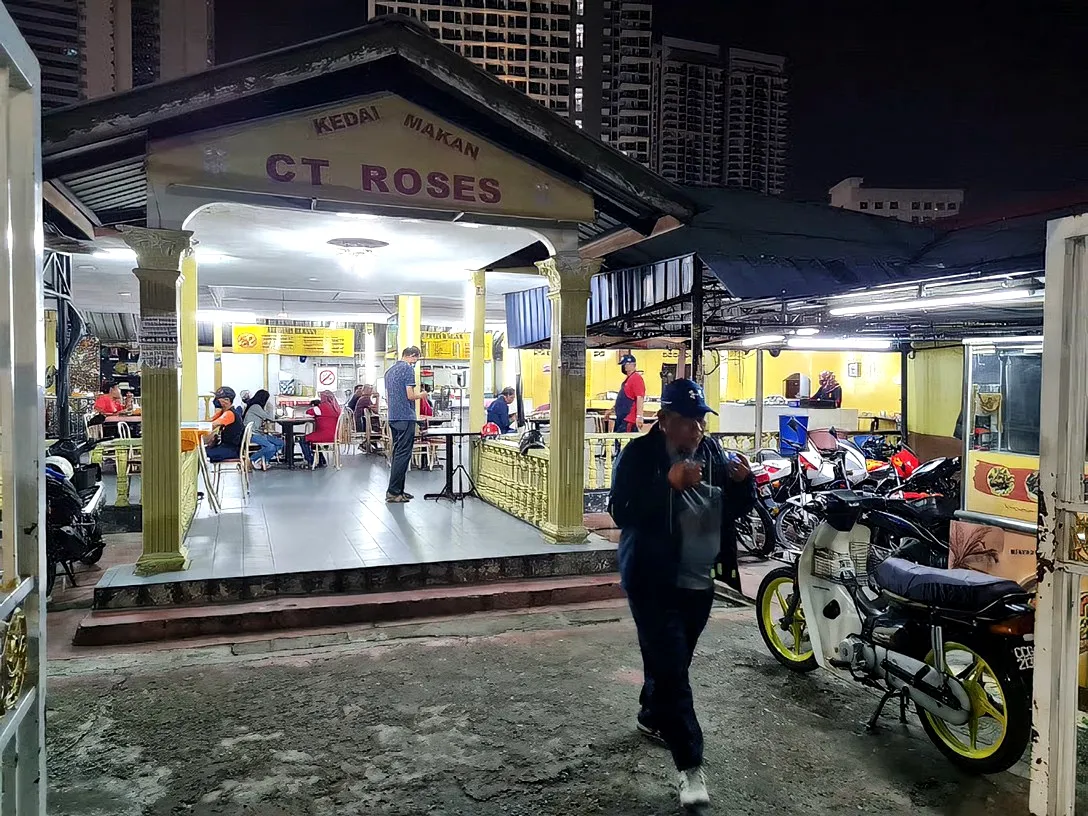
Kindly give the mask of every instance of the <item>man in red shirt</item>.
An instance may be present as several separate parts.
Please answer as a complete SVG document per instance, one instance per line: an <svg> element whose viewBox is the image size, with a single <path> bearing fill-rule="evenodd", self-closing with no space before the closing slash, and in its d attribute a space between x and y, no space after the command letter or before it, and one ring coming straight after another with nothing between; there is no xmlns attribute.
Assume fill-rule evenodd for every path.
<svg viewBox="0 0 1088 816"><path fill-rule="evenodd" d="M103 384L100 395L96 399L94 405L94 410L98 413L104 416L111 416L121 413L124 409L124 404L121 397L121 391L119 386L110 382Z"/></svg>
<svg viewBox="0 0 1088 816"><path fill-rule="evenodd" d="M637 362L633 355L627 354L620 357L620 366L626 377L618 392L614 409L614 433L642 432L643 427L643 409L646 392L645 382L642 376L637 370Z"/></svg>

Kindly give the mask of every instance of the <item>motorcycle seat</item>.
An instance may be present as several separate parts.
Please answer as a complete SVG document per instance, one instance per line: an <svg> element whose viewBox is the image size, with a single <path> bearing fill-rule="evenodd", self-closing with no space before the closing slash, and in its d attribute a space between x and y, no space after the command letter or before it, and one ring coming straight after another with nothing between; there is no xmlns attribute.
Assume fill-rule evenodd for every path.
<svg viewBox="0 0 1088 816"><path fill-rule="evenodd" d="M1025 601L1030 597L1017 582L971 570L933 568L897 558L888 558L879 565L872 576L876 584L887 593L909 601L957 612L978 612L1003 599L1021 595Z"/></svg>

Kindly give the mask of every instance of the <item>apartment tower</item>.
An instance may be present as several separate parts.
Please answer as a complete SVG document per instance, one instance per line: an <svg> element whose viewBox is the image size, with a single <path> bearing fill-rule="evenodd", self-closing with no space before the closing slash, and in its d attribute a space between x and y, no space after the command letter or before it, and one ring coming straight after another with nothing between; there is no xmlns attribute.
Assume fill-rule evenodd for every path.
<svg viewBox="0 0 1088 816"><path fill-rule="evenodd" d="M665 178L680 184L711 187L725 185L726 70L721 61L719 46L686 40L665 37L654 48L653 77L653 118L654 124L653 169Z"/></svg>
<svg viewBox="0 0 1088 816"><path fill-rule="evenodd" d="M785 58L739 49L730 49L728 57L728 75L729 91L726 132L726 182L728 186L750 189L771 194L780 194L785 187L788 132L787 127L788 108Z"/></svg>

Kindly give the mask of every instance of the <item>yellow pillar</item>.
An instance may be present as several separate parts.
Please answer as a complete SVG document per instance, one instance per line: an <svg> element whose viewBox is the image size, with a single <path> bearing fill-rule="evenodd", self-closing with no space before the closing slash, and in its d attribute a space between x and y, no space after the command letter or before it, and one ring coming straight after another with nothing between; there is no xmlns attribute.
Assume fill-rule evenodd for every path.
<svg viewBox="0 0 1088 816"><path fill-rule="evenodd" d="M181 265L182 277L179 314L182 374L181 416L183 421L194 422L199 420L199 394L197 372L198 338L197 318L198 302L197 262L195 254L190 250L183 256Z"/></svg>
<svg viewBox="0 0 1088 816"><path fill-rule="evenodd" d="M376 341L375 324L371 323L365 324L364 339L364 373L365 383L372 385L376 382L377 376L376 349Z"/></svg>
<svg viewBox="0 0 1088 816"><path fill-rule="evenodd" d="M584 260L575 252L559 254L536 265L549 281L549 298L551 302L551 360L550 427L548 477L548 512L544 527L545 536L556 542L582 542L587 535L584 525L584 459L586 392L586 313L591 278L600 269L601 259Z"/></svg>
<svg viewBox="0 0 1088 816"><path fill-rule="evenodd" d="M421 298L417 295L398 295L397 358L410 346L419 346L421 337L420 333L421 319Z"/></svg>
<svg viewBox="0 0 1088 816"><path fill-rule="evenodd" d="M223 343L223 327L221 321L215 320L213 324L213 346L214 368L214 387L216 390L223 386L222 365Z"/></svg>
<svg viewBox="0 0 1088 816"><path fill-rule="evenodd" d="M45 313L44 329L45 351L45 364L47 369L51 368L56 369L57 361L57 311L48 309ZM55 393L55 386L51 386L46 390L50 393Z"/></svg>
<svg viewBox="0 0 1088 816"><path fill-rule="evenodd" d="M139 281L141 318L140 332L142 408L142 481L143 551L136 565L136 573L146 575L185 569L187 558L182 541L181 492L179 336L178 312L181 256L190 246L191 232L122 226L121 231L125 241L137 254L137 265L134 272Z"/></svg>
<svg viewBox="0 0 1088 816"><path fill-rule="evenodd" d="M478 431L485 425L486 417L484 402L484 372L486 352L485 347L486 336L485 329L486 307L485 273L481 271L472 272L470 303L466 303L466 311L471 311L471 316L466 314L471 331L471 341L469 375L469 430ZM501 388L496 387L496 392Z"/></svg>
<svg viewBox="0 0 1088 816"><path fill-rule="evenodd" d="M720 411L722 378L725 367L726 357L726 351L714 352L708 351L704 353L703 362L704 380L703 384L706 402L715 412ZM720 431L720 418L715 414L708 414L706 418L708 431L715 432Z"/></svg>

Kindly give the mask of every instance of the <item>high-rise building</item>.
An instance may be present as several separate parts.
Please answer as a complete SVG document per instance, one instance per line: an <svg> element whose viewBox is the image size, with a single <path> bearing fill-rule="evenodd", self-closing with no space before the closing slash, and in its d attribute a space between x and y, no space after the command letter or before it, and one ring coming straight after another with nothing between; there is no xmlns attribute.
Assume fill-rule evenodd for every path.
<svg viewBox="0 0 1088 816"><path fill-rule="evenodd" d="M787 128L788 106L785 58L739 49L729 49L728 76L729 90L726 138L726 182L728 186L752 189L771 194L780 194L785 186L788 133Z"/></svg>
<svg viewBox="0 0 1088 816"><path fill-rule="evenodd" d="M699 186L725 186L725 71L717 45L665 37L654 47L653 80L653 169L665 178L680 184Z"/></svg>
<svg viewBox="0 0 1088 816"><path fill-rule="evenodd" d="M652 3L627 0L603 0L601 138L633 159L647 166L651 165L652 87Z"/></svg>
<svg viewBox="0 0 1088 816"><path fill-rule="evenodd" d="M647 165L650 161L651 95L651 3L626 0L369 0L369 17L390 14L406 15L422 21L440 42L583 128Z"/></svg>
<svg viewBox="0 0 1088 816"><path fill-rule="evenodd" d="M43 72L43 107L52 108L203 70L214 63L214 0L5 0L5 5L41 63Z"/></svg>
<svg viewBox="0 0 1088 816"><path fill-rule="evenodd" d="M486 70L556 112L574 118L585 109L584 92L576 99L572 78L578 70L585 74L584 21L580 19L586 0L531 0L430 0L369 0L369 17L391 14L411 16L425 24L439 41ZM576 65L575 53L582 56Z"/></svg>
<svg viewBox="0 0 1088 816"><path fill-rule="evenodd" d="M5 0L4 5L38 59L41 67L41 87L43 108L54 108L77 102L80 98L81 56L80 17L78 0Z"/></svg>
<svg viewBox="0 0 1088 816"><path fill-rule="evenodd" d="M917 223L958 215L961 211L964 199L964 189L879 188L865 187L863 177L849 177L830 188L829 193L831 206Z"/></svg>

